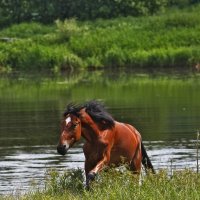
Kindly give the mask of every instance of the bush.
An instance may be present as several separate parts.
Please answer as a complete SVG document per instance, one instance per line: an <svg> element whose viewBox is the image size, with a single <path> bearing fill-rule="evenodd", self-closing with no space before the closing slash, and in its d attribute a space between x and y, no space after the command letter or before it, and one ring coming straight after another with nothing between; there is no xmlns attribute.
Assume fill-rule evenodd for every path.
<svg viewBox="0 0 200 200"><path fill-rule="evenodd" d="M0 65L4 66L9 65L7 66L12 66L13 69L18 70L47 70L51 69L53 70L55 66L59 66L60 69L66 69L79 68L84 67L84 64L82 60L77 56L69 52L65 47L61 46L48 46L40 45L36 43L33 43L32 40L18 40L9 44L0 43L0 48L4 48L4 52L0 53Z"/></svg>
<svg viewBox="0 0 200 200"><path fill-rule="evenodd" d="M0 32L0 37L20 38L27 38L38 35L40 36L46 34L47 34L54 31L55 28L52 26L45 26L39 23L32 22L34 23L24 23L11 25L11 26L4 29Z"/></svg>
<svg viewBox="0 0 200 200"><path fill-rule="evenodd" d="M49 170L47 173L46 181L45 184L45 188L47 192L54 195L62 193L61 194L65 191L69 191L72 193L79 193L83 191L84 187L83 183L84 179L84 176L82 170L78 169L74 170L68 171L66 171L62 174L59 174L57 171L53 170Z"/></svg>
<svg viewBox="0 0 200 200"><path fill-rule="evenodd" d="M113 67L121 67L125 66L125 59L123 51L118 47L114 45L114 46L111 47L105 54L105 56L103 62L104 66Z"/></svg>
<svg viewBox="0 0 200 200"><path fill-rule="evenodd" d="M59 21L61 20L56 20L57 31L59 35L61 41L68 41L71 37L71 36L79 34L81 30L77 24L76 20L75 19L71 19L67 20L67 19L63 21L65 22Z"/></svg>

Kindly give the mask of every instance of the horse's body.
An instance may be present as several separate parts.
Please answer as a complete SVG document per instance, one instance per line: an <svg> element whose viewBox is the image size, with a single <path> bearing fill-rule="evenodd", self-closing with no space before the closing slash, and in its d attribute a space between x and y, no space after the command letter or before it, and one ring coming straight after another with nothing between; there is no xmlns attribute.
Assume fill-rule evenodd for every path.
<svg viewBox="0 0 200 200"><path fill-rule="evenodd" d="M142 157L141 153L140 134L134 128L119 122L115 122L115 126L111 129L107 129L102 131L99 131L97 136L93 138L85 143L83 148L86 159L85 169L87 175L92 169L92 172L97 173L105 164L108 165L110 164L119 165L124 158L124 162L128 162L131 164L131 168L135 171L140 171L141 167L141 161ZM87 133L86 139L89 134L93 134L92 129L91 132L83 131L83 138Z"/></svg>
<svg viewBox="0 0 200 200"><path fill-rule="evenodd" d="M82 136L86 141L83 147L85 158L85 167L86 181L89 185L89 181L94 179L95 175L106 165L112 165L110 164L118 165L123 162L130 164L130 169L139 174L141 167L142 163L146 169L151 169L154 174L154 169L142 143L141 136L139 132L131 125L115 121L104 109L101 104L95 101L92 101L82 106L76 106L70 105L64 115L64 119L62 123L62 132L59 143L57 149L60 154L64 155L71 146Z"/></svg>

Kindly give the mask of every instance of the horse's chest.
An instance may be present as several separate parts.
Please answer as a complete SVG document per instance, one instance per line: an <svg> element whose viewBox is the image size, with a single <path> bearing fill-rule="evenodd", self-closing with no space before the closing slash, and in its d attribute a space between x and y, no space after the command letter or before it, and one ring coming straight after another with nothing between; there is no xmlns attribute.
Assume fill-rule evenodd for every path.
<svg viewBox="0 0 200 200"><path fill-rule="evenodd" d="M94 162L98 161L98 160L102 159L103 156L105 151L105 146L97 143L97 144L90 145L92 144L85 145L83 151L84 149L84 152L86 159L91 161Z"/></svg>

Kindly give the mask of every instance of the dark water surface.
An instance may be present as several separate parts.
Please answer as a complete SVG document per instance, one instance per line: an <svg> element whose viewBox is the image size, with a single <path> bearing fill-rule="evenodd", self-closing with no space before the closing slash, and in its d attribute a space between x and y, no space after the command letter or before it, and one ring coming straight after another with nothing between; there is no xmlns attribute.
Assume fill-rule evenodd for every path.
<svg viewBox="0 0 200 200"><path fill-rule="evenodd" d="M84 157L82 151L82 141L69 150L69 153L65 156L58 155L56 151L56 145L58 141L60 124L60 120L65 107L69 102L81 102L91 99L103 99L115 119L133 124L141 133L149 155L156 169L165 168L169 170L174 169L192 168L196 170L196 135L197 131L200 127L200 80L199 76L190 77L180 76L176 77L140 75L124 75L107 77L99 72L94 74L77 76L72 78L31 80L25 78L16 80L4 78L0 80L0 187L0 194L10 193L14 193L18 191L27 191L34 184L43 185L47 170L51 168L61 171L67 168L83 168Z"/></svg>

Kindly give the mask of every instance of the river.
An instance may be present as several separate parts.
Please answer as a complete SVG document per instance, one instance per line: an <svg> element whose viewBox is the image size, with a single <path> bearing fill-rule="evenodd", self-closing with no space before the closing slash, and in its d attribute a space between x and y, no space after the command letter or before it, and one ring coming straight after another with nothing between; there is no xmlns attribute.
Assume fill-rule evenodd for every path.
<svg viewBox="0 0 200 200"><path fill-rule="evenodd" d="M47 77L38 79L25 77L5 78L0 78L0 190L0 194L23 192L30 190L33 185L43 186L47 171L52 168L61 171L72 168L83 168L84 164L84 158L82 150L83 140L70 149L66 156L57 155L56 147L60 132L60 121L62 118L62 114L67 104L71 102L76 102L80 103L92 99L99 99L103 101L111 114L116 120L126 122L135 126L141 134L148 153L156 170L165 169L171 171L179 169L190 168L196 170L197 165L196 146L197 131L200 127L200 77L197 75L165 75L125 73L107 75L100 71L98 72L58 78L49 78Z"/></svg>

